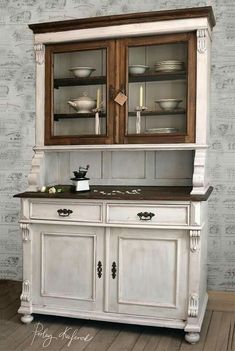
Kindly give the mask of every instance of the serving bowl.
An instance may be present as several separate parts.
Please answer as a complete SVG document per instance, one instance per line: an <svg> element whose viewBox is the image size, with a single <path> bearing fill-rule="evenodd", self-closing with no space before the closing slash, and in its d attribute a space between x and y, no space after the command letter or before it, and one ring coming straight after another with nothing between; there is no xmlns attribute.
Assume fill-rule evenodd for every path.
<svg viewBox="0 0 235 351"><path fill-rule="evenodd" d="M155 103L157 103L163 111L171 111L176 109L177 108L178 108L179 103L183 101L180 99L158 99L160 100L156 100Z"/></svg>
<svg viewBox="0 0 235 351"><path fill-rule="evenodd" d="M136 75L145 73L147 69L148 71L149 67L150 66L142 65L130 65L129 68L129 73L133 75Z"/></svg>
<svg viewBox="0 0 235 351"><path fill-rule="evenodd" d="M68 102L69 105L74 108L77 113L89 113L95 108L96 104L96 100L86 95L88 94L84 93L83 96L81 96L75 99L73 99L69 101Z"/></svg>
<svg viewBox="0 0 235 351"><path fill-rule="evenodd" d="M97 70L91 67L85 67L79 66L81 67L75 67L68 70L71 71L75 77L82 78L89 77L93 71Z"/></svg>

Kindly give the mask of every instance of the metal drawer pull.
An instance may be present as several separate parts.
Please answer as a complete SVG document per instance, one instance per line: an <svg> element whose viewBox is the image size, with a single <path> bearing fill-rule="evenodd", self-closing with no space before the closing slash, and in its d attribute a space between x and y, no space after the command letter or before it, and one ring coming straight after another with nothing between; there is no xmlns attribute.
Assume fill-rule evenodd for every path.
<svg viewBox="0 0 235 351"><path fill-rule="evenodd" d="M151 220L153 216L154 218L155 214L151 212L140 212L138 213L137 214L137 215L141 221L144 221Z"/></svg>
<svg viewBox="0 0 235 351"><path fill-rule="evenodd" d="M117 271L117 267L116 262L112 262L112 267L111 271L112 275L112 278L115 279Z"/></svg>
<svg viewBox="0 0 235 351"><path fill-rule="evenodd" d="M68 217L71 213L72 215L73 211L69 209L58 209L57 211L59 215L59 216L64 217Z"/></svg>
<svg viewBox="0 0 235 351"><path fill-rule="evenodd" d="M98 261L97 268L97 274L98 278L101 278L102 276L102 265L101 261Z"/></svg>

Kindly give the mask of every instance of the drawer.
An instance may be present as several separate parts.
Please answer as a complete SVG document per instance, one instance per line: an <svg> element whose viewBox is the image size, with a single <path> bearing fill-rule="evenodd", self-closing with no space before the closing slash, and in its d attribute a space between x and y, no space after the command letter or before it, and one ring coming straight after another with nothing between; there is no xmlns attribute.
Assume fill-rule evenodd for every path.
<svg viewBox="0 0 235 351"><path fill-rule="evenodd" d="M58 202L35 202L30 202L30 219L51 220L64 220L69 221L90 222L102 222L102 204L100 203L95 204L87 203L63 202L64 203Z"/></svg>
<svg viewBox="0 0 235 351"><path fill-rule="evenodd" d="M162 205L135 204L134 204L107 204L107 222L110 223L136 224L173 225L189 225L189 205L176 205L172 204ZM154 213L154 216L150 215Z"/></svg>

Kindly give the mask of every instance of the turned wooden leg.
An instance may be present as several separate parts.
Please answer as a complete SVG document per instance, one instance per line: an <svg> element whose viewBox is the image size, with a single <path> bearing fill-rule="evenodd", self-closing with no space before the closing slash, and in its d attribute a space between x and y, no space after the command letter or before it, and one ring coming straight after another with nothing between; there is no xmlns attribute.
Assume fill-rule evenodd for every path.
<svg viewBox="0 0 235 351"><path fill-rule="evenodd" d="M21 317L21 321L25 324L28 324L32 322L34 318L31 314L25 314Z"/></svg>
<svg viewBox="0 0 235 351"><path fill-rule="evenodd" d="M185 339L188 343L193 344L197 343L198 342L200 338L200 334L195 332L189 332L185 334Z"/></svg>

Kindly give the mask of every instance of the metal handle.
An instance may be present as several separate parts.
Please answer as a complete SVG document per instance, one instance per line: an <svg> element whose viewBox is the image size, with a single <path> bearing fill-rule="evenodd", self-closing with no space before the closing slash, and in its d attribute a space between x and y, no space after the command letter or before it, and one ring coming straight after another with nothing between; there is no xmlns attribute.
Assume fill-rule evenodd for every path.
<svg viewBox="0 0 235 351"><path fill-rule="evenodd" d="M57 211L59 215L59 216L64 217L68 217L71 213L72 215L73 211L69 209L58 209Z"/></svg>
<svg viewBox="0 0 235 351"><path fill-rule="evenodd" d="M101 278L102 276L102 265L101 261L98 261L97 266L97 274L98 278Z"/></svg>
<svg viewBox="0 0 235 351"><path fill-rule="evenodd" d="M111 271L112 275L112 278L115 279L117 271L117 266L115 261L113 262L112 263L112 267Z"/></svg>
<svg viewBox="0 0 235 351"><path fill-rule="evenodd" d="M155 214L151 212L140 212L138 213L137 214L137 215L141 221L144 221L151 220L153 216L154 218Z"/></svg>

